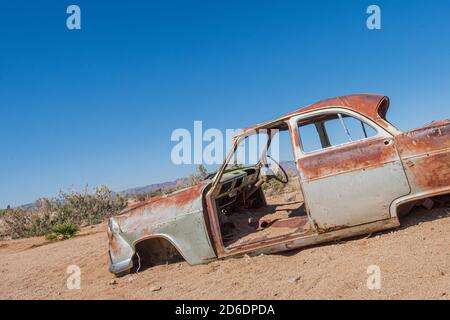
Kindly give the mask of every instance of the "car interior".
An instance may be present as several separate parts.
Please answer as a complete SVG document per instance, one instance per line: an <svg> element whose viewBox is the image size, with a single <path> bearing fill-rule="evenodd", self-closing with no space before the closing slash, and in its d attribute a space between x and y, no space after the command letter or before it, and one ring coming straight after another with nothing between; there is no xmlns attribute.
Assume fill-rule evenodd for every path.
<svg viewBox="0 0 450 320"><path fill-rule="evenodd" d="M295 164L291 141L287 125L283 124L277 127L256 132L252 135L244 138L238 143L233 156L235 160L230 162L213 194L214 202L218 213L223 243L226 248L231 249L274 238L286 236L292 234L305 234L310 230Z"/></svg>

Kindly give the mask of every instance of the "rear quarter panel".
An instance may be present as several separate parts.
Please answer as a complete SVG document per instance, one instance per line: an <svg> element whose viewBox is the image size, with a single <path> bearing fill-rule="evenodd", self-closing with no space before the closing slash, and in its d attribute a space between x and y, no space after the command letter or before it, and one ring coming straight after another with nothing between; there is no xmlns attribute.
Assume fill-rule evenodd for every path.
<svg viewBox="0 0 450 320"><path fill-rule="evenodd" d="M448 188L450 188L450 119L443 121L437 121L423 127L403 133L395 137L395 141L406 173L411 187L411 193L426 193Z"/></svg>

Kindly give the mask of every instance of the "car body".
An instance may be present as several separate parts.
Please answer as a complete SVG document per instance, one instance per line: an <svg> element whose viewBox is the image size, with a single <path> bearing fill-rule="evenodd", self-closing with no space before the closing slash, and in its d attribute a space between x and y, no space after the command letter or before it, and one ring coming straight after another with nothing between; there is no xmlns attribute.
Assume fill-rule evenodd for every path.
<svg viewBox="0 0 450 320"><path fill-rule="evenodd" d="M274 253L392 228L400 226L399 215L421 201L450 193L450 120L436 121L428 125L402 133L385 119L390 99L384 95L360 94L339 97L323 100L270 121L247 128L234 137L232 149L218 172L214 176L194 186L166 195L160 195L126 208L123 213L110 219L108 228L110 267L112 273L121 274L131 269L139 256L138 246L146 242L152 244L142 249L152 252L153 256L168 260L171 252L179 253L190 265L206 263L212 260L236 256ZM250 190L256 194L261 207L265 201L261 193L261 166L231 171L226 170L238 143L253 131L281 128L289 132L305 210L305 214L302 218L308 230L300 232L298 228L281 236L259 237L238 245L225 246L219 208L221 199ZM375 130L373 136L338 145L331 146L325 129L320 130L322 122L332 118L342 121L342 117L350 117ZM304 138L298 129L304 124L314 124L321 139L321 149L307 153L303 148ZM220 194L225 183L229 189L226 197Z"/></svg>

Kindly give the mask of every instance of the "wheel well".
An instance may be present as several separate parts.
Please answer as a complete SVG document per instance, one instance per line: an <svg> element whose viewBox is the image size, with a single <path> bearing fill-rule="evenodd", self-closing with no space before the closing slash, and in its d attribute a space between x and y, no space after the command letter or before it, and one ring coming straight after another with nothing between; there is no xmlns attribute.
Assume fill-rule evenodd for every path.
<svg viewBox="0 0 450 320"><path fill-rule="evenodd" d="M440 195L430 196L412 200L401 204L396 208L398 218L402 218L410 213L414 207L418 206L422 206L426 207L430 209L435 206L444 206L450 204L450 193L446 193Z"/></svg>
<svg viewBox="0 0 450 320"><path fill-rule="evenodd" d="M171 263L178 262L183 260L182 256L177 249L171 242L166 239L162 237L156 237L143 240L135 244L135 254L133 258L133 268L136 272L140 267L140 270L150 267L158 265Z"/></svg>

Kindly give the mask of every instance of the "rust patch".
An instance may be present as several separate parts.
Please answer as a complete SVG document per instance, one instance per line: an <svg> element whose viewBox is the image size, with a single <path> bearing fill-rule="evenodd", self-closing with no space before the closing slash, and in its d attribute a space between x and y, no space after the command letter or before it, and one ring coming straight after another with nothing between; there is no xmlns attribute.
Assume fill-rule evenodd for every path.
<svg viewBox="0 0 450 320"><path fill-rule="evenodd" d="M434 188L443 187L450 187L450 149L447 152L434 154L429 155L429 154L420 157L407 160L408 164L405 168L408 177L412 183L412 186L421 190L421 191Z"/></svg>
<svg viewBox="0 0 450 320"><path fill-rule="evenodd" d="M417 189L418 192L440 187L446 187L450 186L450 119L443 121L435 121L425 126L401 134L395 137L395 141L404 165L406 173L413 189Z"/></svg>
<svg viewBox="0 0 450 320"><path fill-rule="evenodd" d="M205 186L208 182L203 182L194 186L178 191L165 195L159 195L133 205L126 208L123 212L124 213L131 211L136 212L136 209L141 209L138 211L143 211L147 209L152 208L163 206L173 206L180 207L185 205L191 202L200 196Z"/></svg>
<svg viewBox="0 0 450 320"><path fill-rule="evenodd" d="M153 197L130 207L124 210L121 215L114 217L124 233L131 234L133 238L140 238L158 231L158 227L154 225L169 220L174 220L178 214L186 213L190 211L192 206L202 195L202 193L209 181L204 181L196 185L179 191L165 195Z"/></svg>
<svg viewBox="0 0 450 320"><path fill-rule="evenodd" d="M317 232L321 233L325 233L334 231L342 229L348 227L347 225L341 225L343 226L337 225L328 225L324 224L323 226L316 223L317 228Z"/></svg>
<svg viewBox="0 0 450 320"><path fill-rule="evenodd" d="M423 127L403 133L395 137L397 147L402 158L407 158L416 156L428 152L446 149L450 148L450 119L445 121L437 121Z"/></svg>
<svg viewBox="0 0 450 320"><path fill-rule="evenodd" d="M287 219L279 220L274 221L271 225L272 227L277 228L290 228L294 229L303 227L307 222L307 216L300 216L298 217L292 217Z"/></svg>
<svg viewBox="0 0 450 320"><path fill-rule="evenodd" d="M112 237L109 241L110 251L112 256L120 256L120 253L122 249L122 245L121 244L118 240L117 237Z"/></svg>
<svg viewBox="0 0 450 320"><path fill-rule="evenodd" d="M320 178L325 176L382 165L388 162L398 159L398 155L394 145L391 143L386 144L386 141L390 142L390 140L385 138L378 138L374 139L369 139L353 144L336 148L324 149L320 152L305 156L297 161L303 175L302 180L307 181Z"/></svg>
<svg viewBox="0 0 450 320"><path fill-rule="evenodd" d="M291 134L291 136L293 137L292 146L294 155L296 150L301 148L301 144L300 143L298 131L297 127L292 128L290 124L289 123Z"/></svg>

